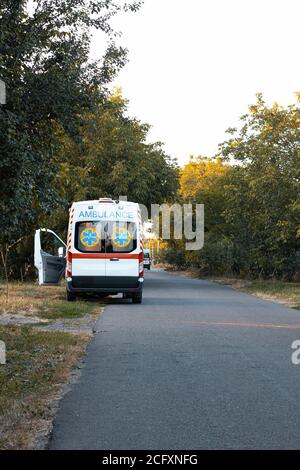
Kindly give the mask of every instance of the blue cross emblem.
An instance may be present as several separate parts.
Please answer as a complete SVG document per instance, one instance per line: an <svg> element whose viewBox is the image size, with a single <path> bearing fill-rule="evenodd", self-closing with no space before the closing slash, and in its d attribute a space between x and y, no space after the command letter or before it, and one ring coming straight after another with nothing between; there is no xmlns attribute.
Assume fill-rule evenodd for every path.
<svg viewBox="0 0 300 470"><path fill-rule="evenodd" d="M98 236L96 230L93 228L88 228L82 232L80 238L82 243L86 246L91 247L95 246L98 242Z"/></svg>
<svg viewBox="0 0 300 470"><path fill-rule="evenodd" d="M113 238L113 243L117 246L121 248L128 246L131 240L131 237L128 231L124 229L116 228Z"/></svg>

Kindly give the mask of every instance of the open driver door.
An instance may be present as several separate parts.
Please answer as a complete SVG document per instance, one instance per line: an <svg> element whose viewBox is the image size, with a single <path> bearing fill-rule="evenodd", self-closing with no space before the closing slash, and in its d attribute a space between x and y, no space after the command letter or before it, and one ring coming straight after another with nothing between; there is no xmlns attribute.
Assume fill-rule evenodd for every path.
<svg viewBox="0 0 300 470"><path fill-rule="evenodd" d="M42 228L37 230L36 229L34 241L34 264L38 271L39 281L39 285L57 285L60 281L65 271L66 265L66 244L51 230ZM47 234L48 240L47 248L50 244L49 241L53 242L56 252L52 249L52 253L43 250L43 244L41 238L42 233Z"/></svg>

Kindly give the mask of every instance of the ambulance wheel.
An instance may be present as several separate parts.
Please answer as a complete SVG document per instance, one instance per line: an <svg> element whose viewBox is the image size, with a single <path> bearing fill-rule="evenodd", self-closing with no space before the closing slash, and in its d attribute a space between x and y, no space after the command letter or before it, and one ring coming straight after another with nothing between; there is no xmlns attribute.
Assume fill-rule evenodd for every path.
<svg viewBox="0 0 300 470"><path fill-rule="evenodd" d="M76 300L76 296L75 293L71 292L67 290L66 293L67 301L74 301Z"/></svg>
<svg viewBox="0 0 300 470"><path fill-rule="evenodd" d="M133 294L132 298L132 302L135 304L141 304L142 302L142 292L138 292L138 293Z"/></svg>

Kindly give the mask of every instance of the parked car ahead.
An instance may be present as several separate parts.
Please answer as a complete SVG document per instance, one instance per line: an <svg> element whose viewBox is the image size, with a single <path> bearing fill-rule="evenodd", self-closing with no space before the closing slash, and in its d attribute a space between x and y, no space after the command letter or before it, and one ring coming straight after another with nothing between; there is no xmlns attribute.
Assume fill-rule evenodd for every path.
<svg viewBox="0 0 300 470"><path fill-rule="evenodd" d="M148 269L149 271L151 267L151 260L150 253L148 249L145 249L144 252L143 267Z"/></svg>

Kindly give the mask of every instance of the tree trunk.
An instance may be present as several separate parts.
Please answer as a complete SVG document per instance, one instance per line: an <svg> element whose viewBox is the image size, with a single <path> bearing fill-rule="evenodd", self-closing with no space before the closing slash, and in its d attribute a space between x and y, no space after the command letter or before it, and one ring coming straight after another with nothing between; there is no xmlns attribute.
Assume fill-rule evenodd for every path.
<svg viewBox="0 0 300 470"><path fill-rule="evenodd" d="M6 304L8 303L9 293L9 292L8 273L7 268L8 249L6 245L1 252L1 257L4 270L6 285Z"/></svg>

